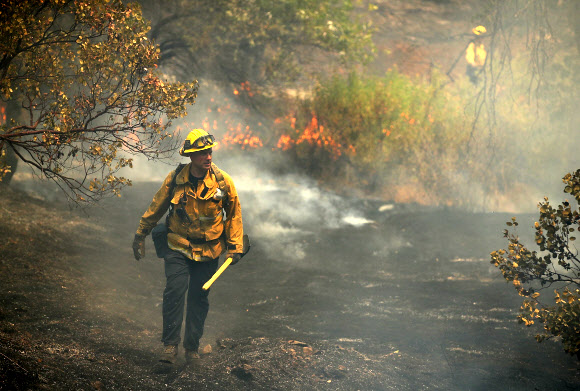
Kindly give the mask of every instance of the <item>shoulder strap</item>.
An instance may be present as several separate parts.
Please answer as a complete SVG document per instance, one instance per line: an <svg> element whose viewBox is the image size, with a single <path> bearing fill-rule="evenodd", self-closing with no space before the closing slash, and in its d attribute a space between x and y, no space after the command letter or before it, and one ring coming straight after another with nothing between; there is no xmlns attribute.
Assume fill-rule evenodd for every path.
<svg viewBox="0 0 580 391"><path fill-rule="evenodd" d="M228 204L228 192L229 188L225 181L224 176L220 169L212 162L211 164L211 168L218 182L218 186L222 193L223 193L222 200L222 206L224 209L227 208Z"/></svg>
<svg viewBox="0 0 580 391"><path fill-rule="evenodd" d="M170 196L173 197L173 192L176 185L176 178L178 175L183 169L187 164L181 163L176 167L176 168L170 184ZM169 219L172 215L174 212L174 205L170 202L169 210L168 214L166 218L166 226L169 227Z"/></svg>
<svg viewBox="0 0 580 391"><path fill-rule="evenodd" d="M170 189L171 193L175 187L176 183L176 178L177 176L187 164L183 163L180 163L175 170L174 173L171 183Z"/></svg>
<svg viewBox="0 0 580 391"><path fill-rule="evenodd" d="M224 197L227 196L228 188L228 186L225 181L224 176L220 169L212 162L211 164L212 170L218 182L218 186L220 190L224 193Z"/></svg>

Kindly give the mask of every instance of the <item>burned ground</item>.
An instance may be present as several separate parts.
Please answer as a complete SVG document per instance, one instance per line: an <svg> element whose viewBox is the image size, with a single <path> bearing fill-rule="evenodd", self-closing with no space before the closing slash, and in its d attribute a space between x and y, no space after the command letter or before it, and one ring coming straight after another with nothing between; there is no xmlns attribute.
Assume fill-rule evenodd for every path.
<svg viewBox="0 0 580 391"><path fill-rule="evenodd" d="M275 247L258 227L265 212L245 214L247 229L253 242L250 254L216 281L210 296L211 306L202 345L208 351L197 366L186 366L182 358L168 374L152 373L160 347L161 313L160 306L163 281L162 262L154 257L151 241L147 243L148 256L141 263L133 260L130 245L138 218L158 184L136 184L122 199L109 200L85 212L68 209L67 205L45 201L18 190L3 188L0 197L0 233L3 239L0 249L0 389L4 390L94 390L229 390L246 389L269 390L417 390L421 389L464 390L504 389L515 390L575 390L580 384L578 361L564 353L558 340L537 344L533 339L534 331L515 322L519 298L490 265L486 254L502 245L501 228L509 216L500 214L482 214L406 205L383 205L375 201L343 200L339 202L356 203L369 222L358 226L304 222L304 226L281 222L295 234L291 239L278 237L280 243L292 243L293 247ZM254 194L240 193L246 204L256 202ZM533 216L519 216L523 224Z"/></svg>

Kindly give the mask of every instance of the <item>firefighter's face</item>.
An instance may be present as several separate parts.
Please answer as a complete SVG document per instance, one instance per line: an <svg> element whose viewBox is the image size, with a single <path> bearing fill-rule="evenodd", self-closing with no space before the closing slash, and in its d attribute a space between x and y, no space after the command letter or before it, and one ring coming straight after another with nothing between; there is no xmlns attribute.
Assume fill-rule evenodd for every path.
<svg viewBox="0 0 580 391"><path fill-rule="evenodd" d="M212 154L213 152L211 148L208 149L192 153L189 155L192 165L192 172L200 174L199 176L205 175L206 171L210 169L212 160Z"/></svg>

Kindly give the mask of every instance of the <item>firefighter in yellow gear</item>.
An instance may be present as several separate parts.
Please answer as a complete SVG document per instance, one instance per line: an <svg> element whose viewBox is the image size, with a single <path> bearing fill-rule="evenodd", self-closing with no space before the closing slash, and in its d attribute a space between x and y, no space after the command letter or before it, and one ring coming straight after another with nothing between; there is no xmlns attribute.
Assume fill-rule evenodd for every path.
<svg viewBox="0 0 580 391"><path fill-rule="evenodd" d="M179 167L168 174L147 210L141 218L133 243L134 256L139 261L145 254L144 238L158 226L159 220L169 211L166 221L166 251L156 254L163 256L165 263L166 285L163 296L163 328L162 341L165 346L160 362L175 363L180 341L186 295L187 299L183 345L187 360L198 358L199 341L203 333L204 323L209 309L208 292L202 289L203 284L210 279L217 269L220 255L226 253L227 258L231 257L234 265L240 258L243 251L243 228L241 208L237 192L231 177L212 163L212 148L218 145L214 137L202 129L193 129L188 135L179 154L190 158L190 163Z"/></svg>
<svg viewBox="0 0 580 391"><path fill-rule="evenodd" d="M466 49L465 53L465 57L467 64L466 73L472 83L477 85L478 79L478 75L485 64L487 53L482 39L487 32L486 28L480 25L472 29L474 37Z"/></svg>

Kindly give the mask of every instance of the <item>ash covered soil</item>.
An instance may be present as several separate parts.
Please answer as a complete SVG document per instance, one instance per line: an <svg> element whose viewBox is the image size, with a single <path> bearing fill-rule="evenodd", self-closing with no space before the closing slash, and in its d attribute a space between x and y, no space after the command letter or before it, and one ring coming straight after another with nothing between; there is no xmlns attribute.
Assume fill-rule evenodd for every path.
<svg viewBox="0 0 580 391"><path fill-rule="evenodd" d="M274 187L255 194L240 188L246 229L252 240L252 250L240 263L229 268L212 287L205 335L201 345L205 352L198 366L187 366L182 358L169 373L152 373L161 347L161 298L164 285L163 262L155 257L152 242L147 240L147 257L141 262L134 261L130 245L138 220L159 183L137 183L120 199L108 200L83 212L18 189L3 188L0 197L0 390L405 390L577 390L580 386L579 361L563 353L560 341L534 342L536 330L517 324L515 318L520 302L515 292L489 264L489 251L506 246L500 234L511 215L474 213L409 205L388 205L374 201L343 199L328 193ZM533 215L520 215L521 227L532 227ZM275 199L270 208L267 199Z"/></svg>

